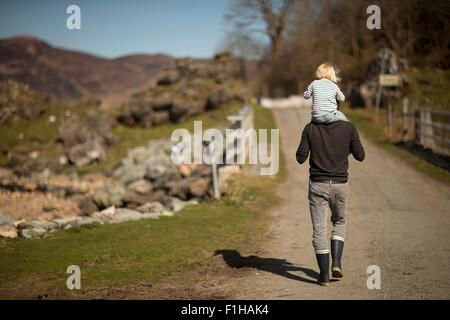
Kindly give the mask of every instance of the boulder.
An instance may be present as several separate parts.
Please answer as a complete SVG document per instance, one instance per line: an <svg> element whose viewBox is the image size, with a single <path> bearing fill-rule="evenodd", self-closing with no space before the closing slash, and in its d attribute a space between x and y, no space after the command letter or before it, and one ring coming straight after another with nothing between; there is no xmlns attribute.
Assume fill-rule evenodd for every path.
<svg viewBox="0 0 450 320"><path fill-rule="evenodd" d="M78 216L73 216L75 217L69 217L53 219L52 221L57 224L57 227L60 228L64 228L68 225L72 224L76 224L76 223L79 218Z"/></svg>
<svg viewBox="0 0 450 320"><path fill-rule="evenodd" d="M178 170L183 177L189 177L193 171L197 166L197 164L181 164L178 166Z"/></svg>
<svg viewBox="0 0 450 320"><path fill-rule="evenodd" d="M130 161L123 161L121 166L114 171L113 176L115 178L121 183L125 185L129 184L138 180L140 180L145 177L147 171L147 167L143 164L138 165L134 163L130 163Z"/></svg>
<svg viewBox="0 0 450 320"><path fill-rule="evenodd" d="M179 81L180 79L180 74L175 70L172 70L168 71L164 74L157 80L157 84L160 86L165 86L173 84Z"/></svg>
<svg viewBox="0 0 450 320"><path fill-rule="evenodd" d="M210 165L197 165L193 170L191 175L196 176L207 177L211 177L212 174L212 170Z"/></svg>
<svg viewBox="0 0 450 320"><path fill-rule="evenodd" d="M169 194L183 200L187 200L191 198L202 198L206 197L210 182L210 177L192 176L191 177L176 181L171 183L170 187Z"/></svg>
<svg viewBox="0 0 450 320"><path fill-rule="evenodd" d="M96 219L99 219L104 222L108 222L112 220L112 219L115 214L116 210L117 209L113 206L110 207L105 209L99 212L95 212L90 216Z"/></svg>
<svg viewBox="0 0 450 320"><path fill-rule="evenodd" d="M77 167L81 167L89 164L96 161L103 161L106 157L106 151L103 145L97 140L93 139L89 141L82 144L78 144L68 149L67 154L68 160Z"/></svg>
<svg viewBox="0 0 450 320"><path fill-rule="evenodd" d="M135 208L149 202L158 201L163 201L166 197L164 192L163 190L159 190L151 192L147 194L139 194L135 192L131 191L128 190L125 194L123 198L123 203L129 208Z"/></svg>
<svg viewBox="0 0 450 320"><path fill-rule="evenodd" d="M30 228L28 229L19 229L19 234L21 237L28 238L34 238L41 237L45 236L48 232L49 231L43 228Z"/></svg>
<svg viewBox="0 0 450 320"><path fill-rule="evenodd" d="M164 206L164 205L159 202L153 201L155 202L149 202L142 205L137 208L136 210L142 213L158 213L158 214L166 210Z"/></svg>
<svg viewBox="0 0 450 320"><path fill-rule="evenodd" d="M161 214L159 213L142 213L141 215L142 219L159 219L159 217L165 212L164 210Z"/></svg>
<svg viewBox="0 0 450 320"><path fill-rule="evenodd" d="M110 222L113 223L119 223L129 221L135 221L143 219L142 215L140 212L133 210L122 208L118 208L115 213Z"/></svg>
<svg viewBox="0 0 450 320"><path fill-rule="evenodd" d="M152 120L153 125L158 125L162 124L167 123L170 121L170 112L168 111L162 110L164 111L153 111L153 115Z"/></svg>
<svg viewBox="0 0 450 320"><path fill-rule="evenodd" d="M0 226L9 226L13 225L14 221L9 217L1 213L0 214Z"/></svg>
<svg viewBox="0 0 450 320"><path fill-rule="evenodd" d="M90 112L85 119L81 120L79 116L75 114L63 120L58 128L60 138L66 151L66 155L69 161L79 167L86 165L94 161L103 161L106 156L106 148L115 143L115 138L112 133L114 122L107 114L95 112Z"/></svg>
<svg viewBox="0 0 450 320"><path fill-rule="evenodd" d="M218 179L219 189L222 190L224 189L228 180L233 174L237 173L241 170L240 169L239 165L227 165L219 167L218 172Z"/></svg>
<svg viewBox="0 0 450 320"><path fill-rule="evenodd" d="M146 180L142 179L140 179L128 185L127 188L129 190L135 192L139 194L147 194L152 191L152 184Z"/></svg>
<svg viewBox="0 0 450 320"><path fill-rule="evenodd" d="M190 205L194 205L198 204L198 202L194 200L186 201L181 200L175 197L171 197L167 199L167 200L164 204L164 205L168 210L173 212L177 212Z"/></svg>
<svg viewBox="0 0 450 320"><path fill-rule="evenodd" d="M118 117L117 120L122 123L129 126L137 126L145 128L151 127L153 123L153 109L151 105L138 103L138 104L126 107Z"/></svg>
<svg viewBox="0 0 450 320"><path fill-rule="evenodd" d="M204 111L206 107L206 101L199 99L190 99L186 97L179 97L174 99L172 107L170 111L170 119L174 122L178 122L183 120L192 115L198 114Z"/></svg>
<svg viewBox="0 0 450 320"><path fill-rule="evenodd" d="M204 198L207 194L208 189L210 184L210 179L206 178L197 178L191 182L189 186L190 194L192 196L196 198Z"/></svg>
<svg viewBox="0 0 450 320"><path fill-rule="evenodd" d="M228 93L224 88L220 88L216 90L208 97L206 105L206 109L209 110L215 109L219 108L223 106L231 100L231 98Z"/></svg>
<svg viewBox="0 0 450 320"><path fill-rule="evenodd" d="M80 214L83 215L90 215L98 210L97 204L95 202L93 198L94 197L86 196L88 197L84 197L78 202L78 206L80 210Z"/></svg>
<svg viewBox="0 0 450 320"><path fill-rule="evenodd" d="M92 216L88 217L81 217L74 222L74 225L78 227L80 226L89 225L97 223L98 224L102 224L104 223L103 220L98 217L95 217Z"/></svg>
<svg viewBox="0 0 450 320"><path fill-rule="evenodd" d="M172 211L165 211L161 213L161 216L165 217L169 217L174 216L175 213Z"/></svg>
<svg viewBox="0 0 450 320"><path fill-rule="evenodd" d="M29 220L21 223L17 226L19 230L26 229L43 229L49 231L58 228L58 224L52 221L45 220L41 220L33 219L34 220Z"/></svg>
<svg viewBox="0 0 450 320"><path fill-rule="evenodd" d="M96 190L93 198L95 202L99 208L106 208L112 206L120 207L124 204L122 200L125 194L125 188L121 185L117 183L111 181L107 181L104 186Z"/></svg>
<svg viewBox="0 0 450 320"><path fill-rule="evenodd" d="M151 175L148 175L149 178L153 180L152 184L154 189L170 189L172 184L181 179L181 175L177 172L175 170L172 170L168 171L163 171L159 176L155 174L154 170Z"/></svg>
<svg viewBox="0 0 450 320"><path fill-rule="evenodd" d="M169 195L176 197L182 200L187 200L189 199L190 189L190 179L181 179L183 180L173 181L170 182L170 186Z"/></svg>
<svg viewBox="0 0 450 320"><path fill-rule="evenodd" d="M156 97L152 96L151 98L151 102L152 108L154 111L169 111L172 105L172 99L170 94L164 94L164 95Z"/></svg>
<svg viewBox="0 0 450 320"><path fill-rule="evenodd" d="M0 225L0 237L7 238L16 238L18 237L18 233L16 228L14 226L10 225Z"/></svg>

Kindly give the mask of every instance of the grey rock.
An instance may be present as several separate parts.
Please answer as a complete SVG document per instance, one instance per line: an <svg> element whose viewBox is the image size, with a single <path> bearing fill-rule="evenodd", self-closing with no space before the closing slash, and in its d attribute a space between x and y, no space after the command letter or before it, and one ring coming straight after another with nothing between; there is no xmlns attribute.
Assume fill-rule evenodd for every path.
<svg viewBox="0 0 450 320"><path fill-rule="evenodd" d="M58 224L56 222L45 220L31 220L20 223L18 226L19 229L43 229L48 231L54 229L58 228Z"/></svg>
<svg viewBox="0 0 450 320"><path fill-rule="evenodd" d="M191 205L195 205L199 203L198 202L194 200L186 201L181 200L175 197L171 197L165 202L165 206L169 211L178 212L187 206Z"/></svg>
<svg viewBox="0 0 450 320"><path fill-rule="evenodd" d="M141 214L141 218L144 219L159 219L160 216L162 216L158 213L143 213L145 214Z"/></svg>
<svg viewBox="0 0 450 320"><path fill-rule="evenodd" d="M29 228L25 229L19 229L19 234L21 237L28 238L34 238L41 237L45 236L48 232L49 231L44 228Z"/></svg>
<svg viewBox="0 0 450 320"><path fill-rule="evenodd" d="M142 205L137 208L136 210L144 214L147 213L156 213L158 214L164 211L165 209L164 205L159 202L155 202L149 202Z"/></svg>
<svg viewBox="0 0 450 320"><path fill-rule="evenodd" d="M65 228L66 225L68 225L76 223L79 218L80 217L64 217L66 218L61 218L53 219L52 221L57 224L57 227L60 228Z"/></svg>
<svg viewBox="0 0 450 320"><path fill-rule="evenodd" d="M16 228L14 226L8 225L4 225L0 226L0 237L9 238L16 238L18 237L18 233Z"/></svg>
<svg viewBox="0 0 450 320"><path fill-rule="evenodd" d="M152 184L149 182L143 179L141 179L132 183L127 186L127 189L135 192L139 194L145 194L149 193L152 189Z"/></svg>
<svg viewBox="0 0 450 320"><path fill-rule="evenodd" d="M123 203L122 200L125 193L125 188L121 185L117 183L111 181L107 181L105 185L97 190L94 195L94 200L99 208L106 208L112 206L116 206L120 207Z"/></svg>
<svg viewBox="0 0 450 320"><path fill-rule="evenodd" d="M75 223L76 226L81 226L93 224L97 223L101 224L105 223L99 218L95 217L83 217L75 221Z"/></svg>
<svg viewBox="0 0 450 320"><path fill-rule="evenodd" d="M175 213L172 211L167 211L167 210L163 212L162 211L161 216L166 217L170 217L174 215Z"/></svg>
<svg viewBox="0 0 450 320"><path fill-rule="evenodd" d="M146 166L143 164L138 165L134 164L128 164L127 162L123 162L126 163L114 171L113 176L121 183L126 185L138 180L142 179L145 177L147 170Z"/></svg>
<svg viewBox="0 0 450 320"><path fill-rule="evenodd" d="M129 221L135 221L143 219L142 215L140 212L128 209L122 208L117 208L115 214L112 218L111 223L119 223Z"/></svg>
<svg viewBox="0 0 450 320"><path fill-rule="evenodd" d="M9 217L1 213L0 214L0 226L9 225L13 225L13 220Z"/></svg>
<svg viewBox="0 0 450 320"><path fill-rule="evenodd" d="M99 212L95 212L90 216L96 219L99 219L104 222L108 222L111 221L115 214L116 210L114 206L107 208Z"/></svg>
<svg viewBox="0 0 450 320"><path fill-rule="evenodd" d="M91 197L84 197L78 202L78 206L80 210L81 215L89 215L97 211L98 208L93 198Z"/></svg>

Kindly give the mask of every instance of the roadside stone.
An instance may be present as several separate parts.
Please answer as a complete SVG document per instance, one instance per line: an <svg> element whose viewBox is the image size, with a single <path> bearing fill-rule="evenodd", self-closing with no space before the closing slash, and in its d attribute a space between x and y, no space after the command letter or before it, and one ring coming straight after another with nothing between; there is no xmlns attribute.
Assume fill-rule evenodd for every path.
<svg viewBox="0 0 450 320"><path fill-rule="evenodd" d="M139 194L146 194L152 191L152 187L151 183L143 179L141 179L132 183L127 186L127 189L135 192Z"/></svg>
<svg viewBox="0 0 450 320"><path fill-rule="evenodd" d="M145 214L141 214L142 219L159 219L160 215L159 213L143 213Z"/></svg>
<svg viewBox="0 0 450 320"><path fill-rule="evenodd" d="M111 223L119 223L129 221L135 221L143 219L142 215L140 212L124 208L117 208L115 214L112 218Z"/></svg>
<svg viewBox="0 0 450 320"><path fill-rule="evenodd" d="M104 222L110 222L113 218L115 214L116 210L117 209L113 206L99 212L95 212L90 216L96 219L99 219Z"/></svg>
<svg viewBox="0 0 450 320"><path fill-rule="evenodd" d="M219 167L218 172L218 180L219 190L223 190L224 187L225 189L226 183L230 177L234 174L239 172L241 170L240 169L239 165L225 165L227 166L223 166Z"/></svg>
<svg viewBox="0 0 450 320"><path fill-rule="evenodd" d="M198 202L194 200L186 201L181 200L175 197L171 197L165 202L165 206L169 211L178 212L187 206L191 205L195 205L199 203Z"/></svg>
<svg viewBox="0 0 450 320"><path fill-rule="evenodd" d="M142 205L137 208L136 210L144 214L149 213L158 213L158 214L164 211L165 209L165 207L159 202L155 202L149 202Z"/></svg>
<svg viewBox="0 0 450 320"><path fill-rule="evenodd" d="M187 165L189 164L182 164L178 166L178 170L184 178L185 177L189 177L194 169L195 169L197 165L195 164Z"/></svg>
<svg viewBox="0 0 450 320"><path fill-rule="evenodd" d="M52 221L42 220L29 220L19 224L18 227L19 230L24 229L37 229L50 230L58 228L58 224Z"/></svg>
<svg viewBox="0 0 450 320"><path fill-rule="evenodd" d="M89 215L97 211L99 209L98 208L93 198L91 197L83 197L78 203L78 207L80 210L80 214L83 215Z"/></svg>
<svg viewBox="0 0 450 320"><path fill-rule="evenodd" d="M111 181L107 181L105 185L97 190L94 195L94 200L97 205L100 209L105 208L112 206L119 207L123 205L122 199L125 194L125 188L121 185Z"/></svg>
<svg viewBox="0 0 450 320"><path fill-rule="evenodd" d="M16 228L14 226L8 225L4 225L0 226L0 237L7 238L16 238L18 237L18 233Z"/></svg>
<svg viewBox="0 0 450 320"><path fill-rule="evenodd" d="M69 224L76 223L76 221L80 218L78 217L67 217L65 218L61 218L53 219L52 221L57 224L58 228L63 228L67 225Z"/></svg>
<svg viewBox="0 0 450 320"><path fill-rule="evenodd" d="M14 223L12 219L6 215L1 213L0 214L0 226L9 225L13 225Z"/></svg>
<svg viewBox="0 0 450 320"><path fill-rule="evenodd" d="M21 237L28 238L34 238L41 237L45 236L48 232L49 231L43 228L28 228L26 229L21 229L19 230L19 234Z"/></svg>
<svg viewBox="0 0 450 320"><path fill-rule="evenodd" d="M175 213L171 211L166 211L168 210L164 211L161 213L161 216L168 217L170 217L174 215Z"/></svg>
<svg viewBox="0 0 450 320"><path fill-rule="evenodd" d="M210 184L210 180L206 178L198 178L190 183L189 187L190 193L193 197L200 198L201 198L205 197L208 190L208 188Z"/></svg>
<svg viewBox="0 0 450 320"><path fill-rule="evenodd" d="M75 221L75 225L77 226L81 226L93 224L97 223L101 224L105 223L99 218L95 217L84 217L80 218Z"/></svg>
<svg viewBox="0 0 450 320"><path fill-rule="evenodd" d="M125 185L129 184L133 182L141 179L145 177L147 170L146 166L144 165L137 165L133 163L129 163L130 161L124 161L122 162L122 166L118 168L114 171L113 176L121 183Z"/></svg>

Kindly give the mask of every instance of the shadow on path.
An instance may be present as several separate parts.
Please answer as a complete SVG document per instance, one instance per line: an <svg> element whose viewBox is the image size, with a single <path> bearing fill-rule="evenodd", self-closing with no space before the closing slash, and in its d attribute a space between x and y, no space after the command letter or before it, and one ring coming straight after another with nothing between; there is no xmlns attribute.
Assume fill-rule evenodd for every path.
<svg viewBox="0 0 450 320"><path fill-rule="evenodd" d="M303 273L307 276L314 279L318 279L319 275L316 271L308 268L300 267L294 265L285 259L267 258L259 257L254 255L248 256L242 256L237 250L225 249L220 250L216 250L214 255L222 255L225 262L229 267L238 269L241 268L254 268L258 270L269 272L294 280L313 284L317 284L317 281L309 279L290 273L291 272L299 271Z"/></svg>

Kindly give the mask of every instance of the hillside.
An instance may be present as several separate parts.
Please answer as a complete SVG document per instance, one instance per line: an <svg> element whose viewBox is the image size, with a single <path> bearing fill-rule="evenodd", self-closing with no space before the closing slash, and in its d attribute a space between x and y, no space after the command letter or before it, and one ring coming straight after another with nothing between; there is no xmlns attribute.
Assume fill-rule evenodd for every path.
<svg viewBox="0 0 450 320"><path fill-rule="evenodd" d="M172 58L162 54L152 55L141 54L126 56L114 59L106 59L88 54L54 47L43 41L29 36L22 36L0 40L0 80L11 79L28 84L30 88L58 102L71 102L94 98L110 99L119 95L126 97L132 93L152 83L159 72L171 63Z"/></svg>

